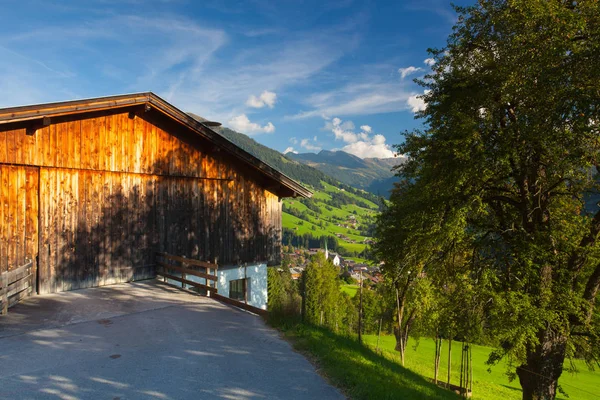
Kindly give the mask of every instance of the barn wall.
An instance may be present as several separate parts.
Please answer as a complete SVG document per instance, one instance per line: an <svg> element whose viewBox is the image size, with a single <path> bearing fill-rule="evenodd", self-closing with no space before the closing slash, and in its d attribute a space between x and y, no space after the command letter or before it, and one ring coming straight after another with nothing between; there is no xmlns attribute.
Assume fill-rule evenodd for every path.
<svg viewBox="0 0 600 400"><path fill-rule="evenodd" d="M267 190L261 176L229 155L216 151L214 146L187 129L155 113L130 114L128 110L120 113L97 113L85 118L74 116L53 120L51 124L28 136L26 127L13 126L10 130L0 130L0 166L9 170L21 168L19 178L11 172L8 187L15 188L28 180L20 176L27 170L35 184L30 190L0 189L0 204L9 204L8 211L0 211L0 217L10 220L9 228L0 230L0 272L15 268L20 260L13 252L32 257L39 256L39 289L41 293L56 292L152 277L155 250L228 265L244 262L279 262L281 222L281 203L277 196ZM21 220L39 221L39 255L37 227L30 234L19 225ZM30 193L39 194L39 202L27 209ZM13 229L12 215L20 215Z"/></svg>
<svg viewBox="0 0 600 400"><path fill-rule="evenodd" d="M38 183L37 168L4 165L0 164L0 272L16 269L32 260L35 262L38 249Z"/></svg>

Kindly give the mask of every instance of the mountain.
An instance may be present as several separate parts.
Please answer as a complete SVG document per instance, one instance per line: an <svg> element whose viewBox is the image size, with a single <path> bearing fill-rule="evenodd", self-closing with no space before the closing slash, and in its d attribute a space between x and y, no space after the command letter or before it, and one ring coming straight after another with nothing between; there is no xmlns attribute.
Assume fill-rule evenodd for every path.
<svg viewBox="0 0 600 400"><path fill-rule="evenodd" d="M279 152L261 144L244 134L235 131L225 127L213 127L212 129L230 141L274 168L282 172L286 175L295 180L311 186L317 188L321 187L321 181L327 181L332 179L322 172L298 161L289 158ZM201 122L205 122L205 119L195 114L188 112L191 117Z"/></svg>
<svg viewBox="0 0 600 400"><path fill-rule="evenodd" d="M334 151L322 150L318 154L312 153L303 153L299 154L287 153L288 158L298 161L319 170L328 175L346 184L363 189L382 196L388 197L388 191L393 187L393 183L397 180L391 170L394 166L401 164L405 159L401 157L380 159L378 158L366 158L362 159L358 157L343 151Z"/></svg>

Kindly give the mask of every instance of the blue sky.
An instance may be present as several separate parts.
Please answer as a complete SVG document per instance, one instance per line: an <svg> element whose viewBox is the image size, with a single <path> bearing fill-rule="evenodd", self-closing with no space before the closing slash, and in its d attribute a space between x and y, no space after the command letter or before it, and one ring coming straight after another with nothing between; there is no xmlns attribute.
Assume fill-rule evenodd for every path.
<svg viewBox="0 0 600 400"><path fill-rule="evenodd" d="M0 0L0 107L146 91L153 91L184 111L190 111L252 136L258 141L279 151L316 152L322 149L344 150L362 157L386 157L393 154L390 145L403 141L400 132L420 126L414 119L414 111L423 105L417 97L423 90L411 81L429 71L427 48L443 46L456 17L447 0L367 1L354 0L324 1L183 1L104 0L98 1L22 1Z"/></svg>

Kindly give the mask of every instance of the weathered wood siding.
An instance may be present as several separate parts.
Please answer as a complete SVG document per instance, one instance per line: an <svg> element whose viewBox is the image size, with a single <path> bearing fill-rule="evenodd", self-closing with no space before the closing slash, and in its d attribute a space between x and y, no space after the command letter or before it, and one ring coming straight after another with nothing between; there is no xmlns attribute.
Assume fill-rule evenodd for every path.
<svg viewBox="0 0 600 400"><path fill-rule="evenodd" d="M38 249L38 169L29 167L0 165L0 273L17 269L31 261L35 262Z"/></svg>
<svg viewBox="0 0 600 400"><path fill-rule="evenodd" d="M226 264L260 261L274 263L280 261L281 203L277 196L265 189L266 183L260 175L229 155L217 151L212 144L156 112L131 114L127 112L106 112L53 119L52 124L28 136L25 127L13 125L9 129L0 127L0 169L2 182L0 201L3 205L0 215L0 271L10 270L27 257L39 257L39 293L56 292L145 278L154 276L154 252L158 251ZM39 218L39 247L37 222Z"/></svg>

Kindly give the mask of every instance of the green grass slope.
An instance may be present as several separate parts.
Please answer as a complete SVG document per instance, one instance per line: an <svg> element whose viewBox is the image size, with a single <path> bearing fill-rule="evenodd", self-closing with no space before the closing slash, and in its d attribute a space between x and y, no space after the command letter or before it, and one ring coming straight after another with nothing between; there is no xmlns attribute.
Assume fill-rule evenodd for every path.
<svg viewBox="0 0 600 400"><path fill-rule="evenodd" d="M282 328L285 337L292 342L295 349L307 355L317 366L319 372L323 375L333 384L340 388L346 396L352 399L376 399L380 400L393 399L459 399L460 397L451 392L436 386L420 375L376 353L367 347L359 345L355 339L335 334L323 328L299 324L292 327Z"/></svg>
<svg viewBox="0 0 600 400"><path fill-rule="evenodd" d="M379 211L378 205L373 201L372 197L359 190L352 192L323 181L321 183L322 189L316 189L312 199L284 199L284 211L282 217L283 227L291 230L297 235L309 233L316 237L327 236L337 237L339 246L350 252L360 253L368 246L364 241L372 238L367 234L369 226L373 225L375 218Z"/></svg>
<svg viewBox="0 0 600 400"><path fill-rule="evenodd" d="M473 345L472 351L473 365L473 399L505 400L522 398L522 392L518 380L509 381L505 373L507 365L503 364L490 367L484 363L492 349L488 347ZM579 372L575 374L564 372L559 380L559 384L570 399L590 400L599 398L600 378L600 371L590 371L582 361L575 360L574 363ZM418 343L411 337L405 355L405 366L410 370L425 377L433 378L433 363L435 351L434 340L427 338L422 338ZM452 342L452 360L451 383L458 385L460 377L460 368L461 350L460 343ZM392 336L381 336L380 347L387 358L399 364L399 353L394 350L396 339ZM438 378L445 382L447 378L447 361L448 351L447 342L444 341L442 349L441 364ZM364 341L375 350L377 335L364 335ZM558 394L557 399L567 399L564 395Z"/></svg>

